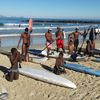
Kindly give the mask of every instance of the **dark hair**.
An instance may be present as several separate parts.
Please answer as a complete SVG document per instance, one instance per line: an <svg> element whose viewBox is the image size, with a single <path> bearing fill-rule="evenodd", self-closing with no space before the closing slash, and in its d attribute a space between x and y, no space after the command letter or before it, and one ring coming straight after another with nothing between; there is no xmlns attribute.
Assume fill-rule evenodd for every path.
<svg viewBox="0 0 100 100"><path fill-rule="evenodd" d="M16 48L12 48L11 51L12 54L15 54L13 53L18 51L17 50Z"/></svg>
<svg viewBox="0 0 100 100"><path fill-rule="evenodd" d="M87 44L91 42L89 41L88 39L86 42Z"/></svg>
<svg viewBox="0 0 100 100"><path fill-rule="evenodd" d="M27 28L25 28L25 32L28 32L29 29Z"/></svg>
<svg viewBox="0 0 100 100"><path fill-rule="evenodd" d="M63 56L63 52L61 52L58 54Z"/></svg>

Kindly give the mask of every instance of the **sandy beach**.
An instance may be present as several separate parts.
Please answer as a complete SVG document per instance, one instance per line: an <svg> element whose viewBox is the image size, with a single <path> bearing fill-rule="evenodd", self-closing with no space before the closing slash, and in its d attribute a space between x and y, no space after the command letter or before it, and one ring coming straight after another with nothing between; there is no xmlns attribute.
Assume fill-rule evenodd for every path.
<svg viewBox="0 0 100 100"><path fill-rule="evenodd" d="M77 87L76 89L72 89L58 86L50 84L33 79L25 76L20 75L19 79L15 81L11 82L8 81L4 78L3 77L4 73L3 72L5 68L10 68L11 65L10 64L9 58L7 56L0 54L0 90L1 92L1 87L5 87L7 89L8 93L8 99L6 100L100 100L100 77L98 77L91 75L83 73L77 72L67 69L66 68L67 73L65 74L60 75L60 76L68 79L75 83ZM99 69L100 71L100 63L96 63L92 61L86 61L88 62L82 61L81 62L77 62L77 63L88 66L92 68ZM28 62L22 62L22 67L27 66L27 67L31 67L33 68L46 70L39 64ZM50 58L50 60L45 61L47 62L42 62L43 65L47 65L49 67L53 68L53 67L55 63L55 59ZM99 40L97 41L96 42L96 48L100 48ZM36 47L36 48L41 49L40 47Z"/></svg>

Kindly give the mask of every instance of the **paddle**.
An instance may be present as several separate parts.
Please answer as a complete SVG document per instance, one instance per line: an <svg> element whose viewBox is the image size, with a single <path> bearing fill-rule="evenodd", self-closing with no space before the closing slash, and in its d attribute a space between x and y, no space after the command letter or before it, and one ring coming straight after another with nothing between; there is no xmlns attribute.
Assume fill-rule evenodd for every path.
<svg viewBox="0 0 100 100"><path fill-rule="evenodd" d="M86 38L87 34L88 34L90 29L91 29L92 25L90 25L87 31L87 33L83 40L83 41L80 48L79 48L78 53L79 55L81 51Z"/></svg>
<svg viewBox="0 0 100 100"><path fill-rule="evenodd" d="M41 52L41 54L45 54L45 51L44 50L53 43L54 43L56 39L55 40L44 48Z"/></svg>

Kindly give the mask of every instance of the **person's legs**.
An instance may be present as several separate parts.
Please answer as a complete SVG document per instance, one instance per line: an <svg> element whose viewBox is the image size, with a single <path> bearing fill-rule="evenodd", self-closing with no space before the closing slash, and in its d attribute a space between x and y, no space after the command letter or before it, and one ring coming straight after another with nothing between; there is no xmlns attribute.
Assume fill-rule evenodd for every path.
<svg viewBox="0 0 100 100"><path fill-rule="evenodd" d="M9 81L11 81L11 83L14 79L14 72L11 71L9 74Z"/></svg>
<svg viewBox="0 0 100 100"><path fill-rule="evenodd" d="M18 72L14 72L14 80L18 80L19 78L19 72L17 71Z"/></svg>
<svg viewBox="0 0 100 100"><path fill-rule="evenodd" d="M77 38L74 42L74 51L76 52L78 48L79 40Z"/></svg>
<svg viewBox="0 0 100 100"><path fill-rule="evenodd" d="M25 55L26 51L25 44L23 44L22 47L22 55L21 53L22 57L22 60L25 61Z"/></svg>
<svg viewBox="0 0 100 100"><path fill-rule="evenodd" d="M25 61L29 61L29 57L28 53L29 47L27 45L25 49L26 50L25 53Z"/></svg>
<svg viewBox="0 0 100 100"><path fill-rule="evenodd" d="M60 40L60 44L63 51L63 53L65 53L64 42L64 40Z"/></svg>

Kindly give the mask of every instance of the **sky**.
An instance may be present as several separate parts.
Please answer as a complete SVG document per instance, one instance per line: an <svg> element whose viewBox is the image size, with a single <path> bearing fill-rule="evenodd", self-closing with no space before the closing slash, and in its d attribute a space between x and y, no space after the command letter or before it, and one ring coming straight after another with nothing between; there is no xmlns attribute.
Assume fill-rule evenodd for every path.
<svg viewBox="0 0 100 100"><path fill-rule="evenodd" d="M33 17L52 18L100 18L100 0L0 0L0 15L8 16L25 17L31 17L35 18Z"/></svg>

